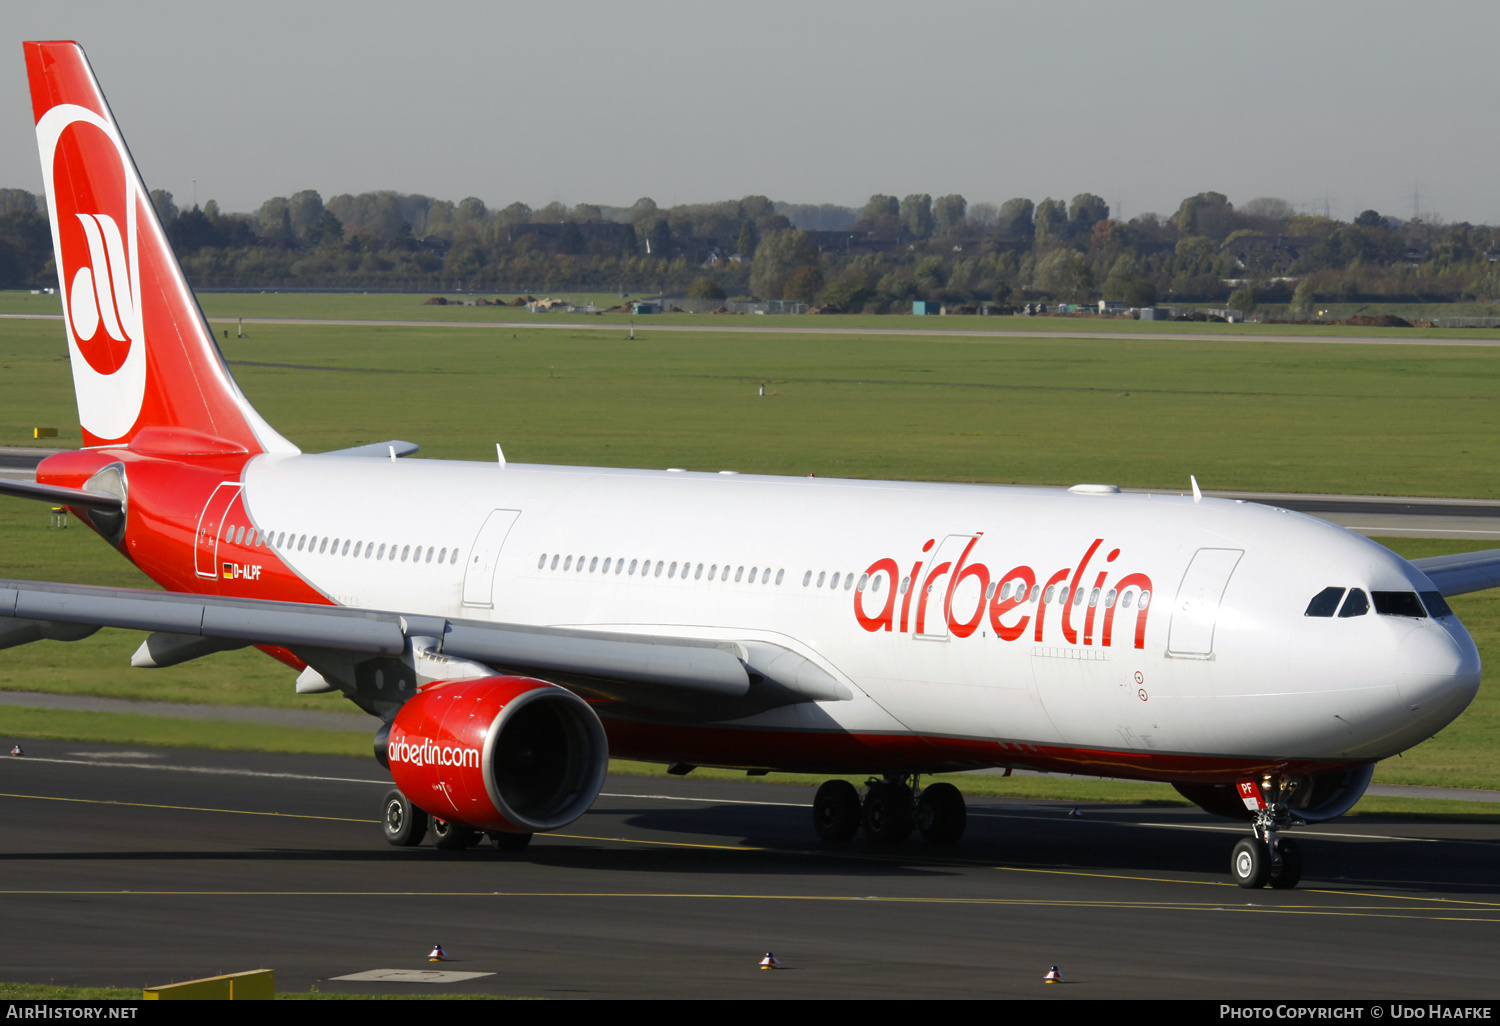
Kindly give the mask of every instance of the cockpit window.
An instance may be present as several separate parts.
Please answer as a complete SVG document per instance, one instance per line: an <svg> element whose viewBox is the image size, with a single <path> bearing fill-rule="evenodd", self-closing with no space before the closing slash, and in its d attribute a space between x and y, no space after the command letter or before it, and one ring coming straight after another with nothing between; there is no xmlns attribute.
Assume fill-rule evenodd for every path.
<svg viewBox="0 0 1500 1026"><path fill-rule="evenodd" d="M1416 593L1395 591L1373 591L1372 595L1377 613L1384 615L1402 616L1420 619L1425 618L1426 613Z"/></svg>
<svg viewBox="0 0 1500 1026"><path fill-rule="evenodd" d="M1333 616L1344 593L1345 589L1340 587L1328 587L1314 596L1306 610L1305 616L1314 617L1329 617Z"/></svg>
<svg viewBox="0 0 1500 1026"><path fill-rule="evenodd" d="M1430 616L1435 618L1448 616L1452 615L1452 611L1441 594L1437 590L1419 593Z"/></svg>
<svg viewBox="0 0 1500 1026"><path fill-rule="evenodd" d="M1369 609L1369 601L1364 591L1360 589L1351 589L1343 605L1338 614L1340 618L1352 617L1365 615Z"/></svg>

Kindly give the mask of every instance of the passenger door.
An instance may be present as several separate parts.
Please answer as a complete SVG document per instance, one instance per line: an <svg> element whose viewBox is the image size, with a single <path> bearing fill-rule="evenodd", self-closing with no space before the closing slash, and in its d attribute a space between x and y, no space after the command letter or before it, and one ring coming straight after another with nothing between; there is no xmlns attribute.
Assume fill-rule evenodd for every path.
<svg viewBox="0 0 1500 1026"><path fill-rule="evenodd" d="M1168 655L1183 658L1209 659L1213 653L1213 641L1218 609L1230 578L1244 550L1223 548L1204 548L1197 551L1182 579L1173 608L1168 643Z"/></svg>
<svg viewBox="0 0 1500 1026"><path fill-rule="evenodd" d="M975 538L974 534L957 534L947 536L923 564L920 581L914 580L911 585L914 590L911 603L912 635L916 640L949 641L949 629L944 609L946 595L955 565L968 545ZM949 565L940 573L933 573L945 563ZM972 603L964 608L972 608Z"/></svg>
<svg viewBox="0 0 1500 1026"><path fill-rule="evenodd" d="M240 495L240 483L223 482L217 486L202 511L195 540L195 571L199 578L214 578L218 576L217 552L218 542L229 521L229 511Z"/></svg>
<svg viewBox="0 0 1500 1026"><path fill-rule="evenodd" d="M463 605L472 607L492 608L494 579L502 546L521 511L515 510L494 510L488 517L472 544L464 580Z"/></svg>

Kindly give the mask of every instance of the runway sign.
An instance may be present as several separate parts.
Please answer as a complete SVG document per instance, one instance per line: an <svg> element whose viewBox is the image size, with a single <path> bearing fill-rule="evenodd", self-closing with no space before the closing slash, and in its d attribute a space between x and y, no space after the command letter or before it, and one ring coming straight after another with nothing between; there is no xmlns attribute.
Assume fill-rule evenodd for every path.
<svg viewBox="0 0 1500 1026"><path fill-rule="evenodd" d="M263 969L212 977L144 989L142 995L144 1000L274 1000L274 970Z"/></svg>

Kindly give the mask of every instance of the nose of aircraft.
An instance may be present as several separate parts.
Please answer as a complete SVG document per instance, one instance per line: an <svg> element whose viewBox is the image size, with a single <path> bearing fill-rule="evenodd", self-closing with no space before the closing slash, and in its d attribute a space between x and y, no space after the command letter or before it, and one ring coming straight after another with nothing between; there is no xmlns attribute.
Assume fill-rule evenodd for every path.
<svg viewBox="0 0 1500 1026"><path fill-rule="evenodd" d="M1411 631L1399 644L1396 663L1398 687L1403 701L1412 715L1435 732L1459 714L1476 695L1480 681L1480 658L1473 640L1465 629L1454 620L1447 623L1429 623Z"/></svg>

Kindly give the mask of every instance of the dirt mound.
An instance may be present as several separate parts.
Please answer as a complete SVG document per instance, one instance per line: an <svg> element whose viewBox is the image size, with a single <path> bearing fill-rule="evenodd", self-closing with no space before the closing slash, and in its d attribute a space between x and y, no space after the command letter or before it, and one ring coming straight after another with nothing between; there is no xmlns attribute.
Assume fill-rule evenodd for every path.
<svg viewBox="0 0 1500 1026"><path fill-rule="evenodd" d="M448 301L445 297L435 296L424 301L422 305L443 306L448 305Z"/></svg>

